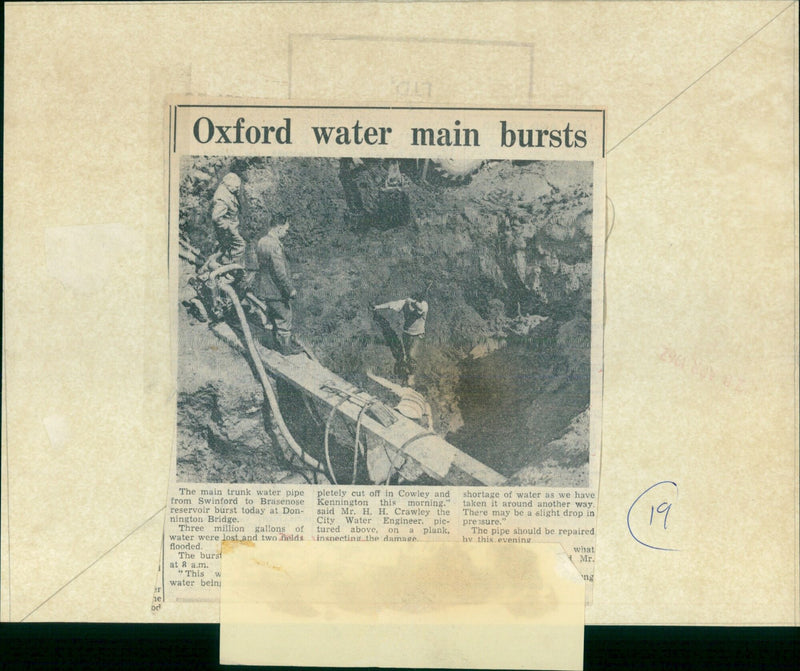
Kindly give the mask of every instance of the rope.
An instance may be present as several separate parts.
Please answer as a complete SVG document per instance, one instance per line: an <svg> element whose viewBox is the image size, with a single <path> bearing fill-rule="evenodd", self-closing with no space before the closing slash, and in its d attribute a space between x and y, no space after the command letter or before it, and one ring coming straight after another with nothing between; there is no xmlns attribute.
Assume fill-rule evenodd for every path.
<svg viewBox="0 0 800 671"><path fill-rule="evenodd" d="M421 438L429 436L435 436L439 435L432 431L424 431L419 433L405 441L399 449L400 452L404 452L407 447L412 443Z"/></svg>
<svg viewBox="0 0 800 671"><path fill-rule="evenodd" d="M319 363L318 359L310 348L307 344L295 336L295 341L297 344L309 358L316 363Z"/></svg>
<svg viewBox="0 0 800 671"><path fill-rule="evenodd" d="M407 446L419 439L430 436L437 436L438 434L433 431L423 431L410 438L404 442L398 450L398 452L404 452ZM385 443L383 447L385 454L390 463L391 468L387 477L383 485L389 485L392 476L395 472L399 472L399 469L397 468L389 455Z"/></svg>
<svg viewBox="0 0 800 671"><path fill-rule="evenodd" d="M322 425L322 421L314 407L312 407L311 402L306 395L301 392L301 396L303 400L305 406L311 418L318 426Z"/></svg>
<svg viewBox="0 0 800 671"><path fill-rule="evenodd" d="M389 485L392 475L398 470L391 458L386 447L385 442L383 445L383 449L388 461L389 461L390 466L387 477L384 483L385 486Z"/></svg>
<svg viewBox="0 0 800 671"><path fill-rule="evenodd" d="M277 425L292 450L310 467L320 471L324 471L323 466L315 459L306 453L294 438L286 425L281 413L275 393L270 383L262 362L255 347L250 329L238 297L234 289L229 284L221 283L220 287L230 298L240 322L250 356L256 369L259 379Z"/></svg>

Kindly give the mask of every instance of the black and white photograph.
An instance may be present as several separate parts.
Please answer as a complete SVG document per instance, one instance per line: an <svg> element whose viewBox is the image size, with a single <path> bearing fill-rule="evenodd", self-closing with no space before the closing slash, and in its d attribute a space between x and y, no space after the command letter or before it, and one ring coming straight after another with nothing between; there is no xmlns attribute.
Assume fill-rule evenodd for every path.
<svg viewBox="0 0 800 671"><path fill-rule="evenodd" d="M369 484L582 487L590 486L590 415L592 320L592 269L593 232L596 228L594 165L592 161L464 159L455 150L449 158L413 158L187 155L180 157L178 251L176 480L187 483Z"/></svg>

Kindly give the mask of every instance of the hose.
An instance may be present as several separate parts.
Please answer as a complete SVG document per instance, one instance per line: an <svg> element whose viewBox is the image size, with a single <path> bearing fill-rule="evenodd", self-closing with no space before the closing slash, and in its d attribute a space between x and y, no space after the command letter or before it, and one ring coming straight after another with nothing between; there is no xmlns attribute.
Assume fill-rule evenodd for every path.
<svg viewBox="0 0 800 671"><path fill-rule="evenodd" d="M353 468L353 472L351 484L355 484L357 475L358 457L360 449L360 431L362 419L364 414L376 401L373 400L364 405L360 410L357 419L355 433Z"/></svg>
<svg viewBox="0 0 800 671"><path fill-rule="evenodd" d="M200 256L200 250L192 245L189 241L182 237L179 237L179 243L182 247L195 256Z"/></svg>
<svg viewBox="0 0 800 671"><path fill-rule="evenodd" d="M221 283L220 288L228 295L240 321L246 344L274 418L280 431L293 451L311 468L324 472L323 466L315 459L306 453L294 438L286 425L281 413L275 393L270 383L262 362L254 344L251 332L238 297L235 291L229 284ZM326 449L327 447L327 434L326 436Z"/></svg>
<svg viewBox="0 0 800 671"><path fill-rule="evenodd" d="M223 254L220 252L216 252L207 257L206 259L198 270L198 276L208 271L213 268L218 267L217 259Z"/></svg>
<svg viewBox="0 0 800 671"><path fill-rule="evenodd" d="M348 397L344 397L334 406L333 406L329 414L325 425L324 440L324 449L328 470L330 474L333 485L338 485L332 466L332 463L330 458L329 441L330 426L336 412L344 402L348 401Z"/></svg>
<svg viewBox="0 0 800 671"><path fill-rule="evenodd" d="M219 275L235 271L244 272L244 268L238 264L227 264L218 267L210 272L209 277L209 281L215 280Z"/></svg>

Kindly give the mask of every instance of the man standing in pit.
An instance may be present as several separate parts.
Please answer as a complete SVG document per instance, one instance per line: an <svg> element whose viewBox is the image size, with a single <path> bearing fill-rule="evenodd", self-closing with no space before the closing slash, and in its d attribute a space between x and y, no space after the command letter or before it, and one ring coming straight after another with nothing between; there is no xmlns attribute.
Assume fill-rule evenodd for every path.
<svg viewBox="0 0 800 671"><path fill-rule="evenodd" d="M362 218L365 213L364 203L361 196L356 178L356 174L365 167L362 160L357 158L341 158L339 161L339 178L344 192L345 198L350 215L355 218Z"/></svg>
<svg viewBox="0 0 800 671"><path fill-rule="evenodd" d="M403 353L403 367L410 384L416 368L416 359L421 341L424 337L428 310L428 304L422 291L416 291L409 297L373 306L373 311L388 309L402 313L403 323L401 338Z"/></svg>
<svg viewBox="0 0 800 671"><path fill-rule="evenodd" d="M271 323L278 351L285 355L299 354L303 351L291 338L292 324L292 310L290 302L298 295L292 284L282 242L289 229L289 222L275 218L266 235L259 240L256 247L257 271L252 288L254 294L267 305L267 317Z"/></svg>
<svg viewBox="0 0 800 671"><path fill-rule="evenodd" d="M220 262L225 265L232 263L241 263L245 252L246 244L239 230L239 211L240 207L238 196L241 185L240 177L230 171L223 179L216 190L212 199L211 216L221 255Z"/></svg>

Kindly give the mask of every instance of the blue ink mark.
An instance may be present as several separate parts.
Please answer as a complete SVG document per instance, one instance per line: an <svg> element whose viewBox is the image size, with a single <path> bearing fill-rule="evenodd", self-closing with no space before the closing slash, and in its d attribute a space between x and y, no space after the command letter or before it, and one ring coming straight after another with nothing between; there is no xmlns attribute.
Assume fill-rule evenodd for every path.
<svg viewBox="0 0 800 671"><path fill-rule="evenodd" d="M676 548L672 548L660 547L648 544L638 538L631 527L631 514L639 501L650 491L659 486L668 484L674 486L675 490L675 495L677 498L678 488L676 483L672 481L661 481L649 487L640 494L631 505L627 514L627 523L628 529L632 537L640 544L651 549L665 551L680 551ZM667 520L673 504L667 501L663 501L656 506L650 505L650 513L649 524L652 528L655 513L663 514L663 529L667 531Z"/></svg>

